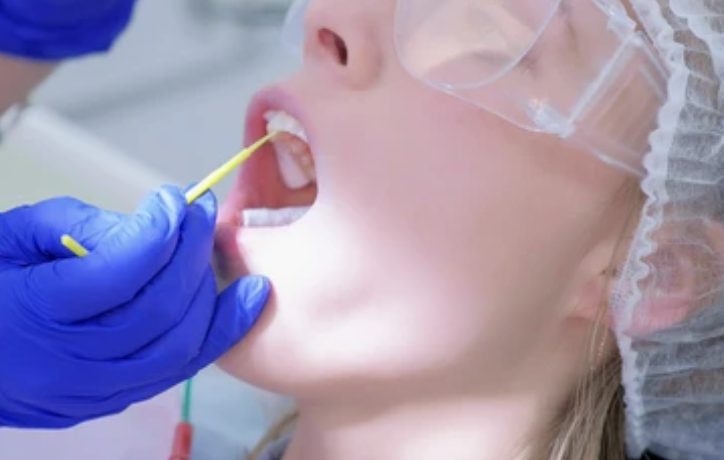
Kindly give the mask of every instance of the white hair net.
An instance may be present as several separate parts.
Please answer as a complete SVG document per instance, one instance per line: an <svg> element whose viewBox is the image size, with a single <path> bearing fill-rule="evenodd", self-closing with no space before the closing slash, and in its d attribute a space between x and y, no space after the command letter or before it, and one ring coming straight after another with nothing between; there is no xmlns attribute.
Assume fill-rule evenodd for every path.
<svg viewBox="0 0 724 460"><path fill-rule="evenodd" d="M629 254L615 288L612 302L615 328L623 361L623 378L627 416L627 443L629 455L637 459L646 450L671 460L724 459L724 86L724 0L630 0L641 22L669 67L668 100L659 115L659 126L651 138L651 150L644 161L648 174L641 185L647 198Z"/></svg>

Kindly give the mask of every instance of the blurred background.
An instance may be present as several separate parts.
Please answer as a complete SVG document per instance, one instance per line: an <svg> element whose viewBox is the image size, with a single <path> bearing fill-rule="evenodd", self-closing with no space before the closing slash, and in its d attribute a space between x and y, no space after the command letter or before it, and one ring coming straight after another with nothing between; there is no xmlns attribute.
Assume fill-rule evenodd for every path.
<svg viewBox="0 0 724 460"><path fill-rule="evenodd" d="M163 182L186 184L199 179L237 151L241 145L246 108L251 96L261 87L290 73L298 64L294 55L282 46L280 30L290 0L140 0L132 25L109 54L68 62L39 87L30 100L32 104L0 144L0 210L58 195L72 195L111 209L130 211L145 192ZM22 432L14 430L0 430L0 460L71 459L167 459L173 425L178 420L180 392L177 388L151 402L132 409L122 415L62 432ZM287 404L283 399L254 390L212 368L204 372L196 381L191 415L197 430L194 459L240 459ZM222 197L230 185L228 180L216 191Z"/></svg>
<svg viewBox="0 0 724 460"><path fill-rule="evenodd" d="M198 180L201 174L215 167L239 149L247 102L259 87L284 75L297 64L281 45L279 26L291 0L141 0L133 23L109 56L102 56L66 64L35 93L34 102L49 107L148 166L181 183Z"/></svg>

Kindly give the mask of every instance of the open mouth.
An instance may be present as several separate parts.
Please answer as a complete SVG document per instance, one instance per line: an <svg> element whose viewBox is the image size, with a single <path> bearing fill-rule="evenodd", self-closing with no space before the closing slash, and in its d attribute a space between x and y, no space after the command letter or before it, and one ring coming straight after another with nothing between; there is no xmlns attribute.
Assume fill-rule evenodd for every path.
<svg viewBox="0 0 724 460"><path fill-rule="evenodd" d="M241 167L234 186L228 195L220 211L216 235L216 266L222 279L230 280L248 271L242 259L239 236L245 232L292 228L308 214L317 200L318 190L316 160L302 116L295 116L295 101L281 91L274 89L261 92L250 105L246 129L246 144L249 145L271 132L277 133L271 142L265 145Z"/></svg>
<svg viewBox="0 0 724 460"><path fill-rule="evenodd" d="M298 222L310 211L317 199L317 174L316 163L308 134L301 117L293 115L295 107L290 97L277 90L268 90L259 94L250 106L246 129L246 145L250 144L272 132L277 133L268 144L263 147L240 169L236 182L220 212L219 224L223 232L237 231L245 229L274 228L290 226Z"/></svg>
<svg viewBox="0 0 724 460"><path fill-rule="evenodd" d="M269 110L264 113L263 117L266 122L266 133L277 133L270 142L270 148L260 154L273 154L276 161L276 174L267 174L266 193L260 194L273 198L266 204L263 199L258 203L250 203L241 209L241 226L246 227L277 227L291 225L303 217L310 209L316 196L317 177L314 159L310 148L307 134L301 123L287 112L280 110Z"/></svg>

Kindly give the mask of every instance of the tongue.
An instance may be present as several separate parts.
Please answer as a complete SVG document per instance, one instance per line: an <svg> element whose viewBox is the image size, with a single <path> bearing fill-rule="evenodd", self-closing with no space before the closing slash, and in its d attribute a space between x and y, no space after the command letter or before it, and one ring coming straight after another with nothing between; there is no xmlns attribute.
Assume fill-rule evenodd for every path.
<svg viewBox="0 0 724 460"><path fill-rule="evenodd" d="M311 207L290 207L279 209L246 209L242 211L242 221L244 227L279 227L289 225L300 219Z"/></svg>

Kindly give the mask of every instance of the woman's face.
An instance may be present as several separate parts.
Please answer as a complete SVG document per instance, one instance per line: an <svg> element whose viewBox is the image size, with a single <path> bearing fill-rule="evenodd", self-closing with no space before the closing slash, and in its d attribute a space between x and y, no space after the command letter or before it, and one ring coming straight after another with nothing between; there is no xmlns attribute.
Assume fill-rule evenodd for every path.
<svg viewBox="0 0 724 460"><path fill-rule="evenodd" d="M441 380L467 378L492 385L536 358L553 343L565 343L573 309L590 274L604 268L610 254L589 256L612 239L624 212L611 202L627 177L559 139L525 131L467 103L426 86L411 77L399 63L393 43L394 0L313 0L306 15L304 64L296 75L260 93L249 112L247 142L264 135L264 112L282 109L297 118L305 128L316 165L317 184L295 192L283 187L272 146L246 164L221 214L217 248L229 279L251 272L269 276L274 286L273 297L253 332L220 361L226 370L251 383L299 397L329 396L332 392L389 387L424 377ZM243 209L312 204L308 214L289 226L270 228L243 228L239 217Z"/></svg>

